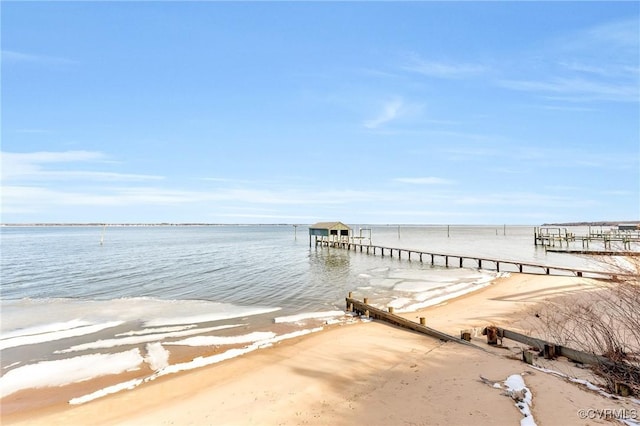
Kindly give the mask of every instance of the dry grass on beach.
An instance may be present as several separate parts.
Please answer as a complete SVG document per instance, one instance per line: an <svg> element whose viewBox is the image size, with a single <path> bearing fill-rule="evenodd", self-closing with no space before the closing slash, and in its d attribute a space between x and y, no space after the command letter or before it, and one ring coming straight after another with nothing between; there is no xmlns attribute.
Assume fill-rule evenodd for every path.
<svg viewBox="0 0 640 426"><path fill-rule="evenodd" d="M624 410L628 413L640 412L640 406L627 399L609 399L583 386L533 368L516 359L517 346L505 341L506 348L488 348L482 335L472 339L481 349L449 343L374 321L367 323L329 327L326 331L287 342L212 366L164 378L130 391L125 391L79 406L60 405L41 410L2 417L2 424L81 425L87 424L122 425L162 424L187 425L336 425L359 424L384 425L518 425L523 416L506 392L481 381L480 376L487 378L489 383L501 383L512 375L521 373L533 396L531 411L537 425L571 425L608 424L604 419L582 419L580 410ZM480 291L418 313L406 314L408 318L426 317L428 326L457 335L461 329L483 327L490 324L527 331L525 320L533 307L546 300L580 294L598 287L596 282L581 278L547 277L513 274ZM564 360L550 361L547 367L579 374L589 374Z"/></svg>

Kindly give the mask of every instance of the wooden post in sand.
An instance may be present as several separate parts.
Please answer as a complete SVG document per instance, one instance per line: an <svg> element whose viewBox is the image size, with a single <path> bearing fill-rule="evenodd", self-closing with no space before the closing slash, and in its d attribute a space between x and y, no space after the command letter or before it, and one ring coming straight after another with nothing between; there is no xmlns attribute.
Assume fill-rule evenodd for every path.
<svg viewBox="0 0 640 426"><path fill-rule="evenodd" d="M543 350L543 354L545 359L554 359L556 356L556 350L555 345L551 344L544 344Z"/></svg>
<svg viewBox="0 0 640 426"><path fill-rule="evenodd" d="M528 350L523 350L523 361L528 364L533 365L535 361L536 357L536 355L534 351Z"/></svg>
<svg viewBox="0 0 640 426"><path fill-rule="evenodd" d="M365 304L368 304L368 298L365 297L363 300L364 305Z"/></svg>
<svg viewBox="0 0 640 426"><path fill-rule="evenodd" d="M498 331L497 327L493 326L488 326L483 329L482 334L487 336L487 344L492 345L497 345L498 343Z"/></svg>
<svg viewBox="0 0 640 426"><path fill-rule="evenodd" d="M426 324L426 318L424 317L420 317L419 320L420 321L420 325L421 325L425 326Z"/></svg>
<svg viewBox="0 0 640 426"><path fill-rule="evenodd" d="M389 313L393 314L394 312L394 307L389 306L388 309Z"/></svg>
<svg viewBox="0 0 640 426"><path fill-rule="evenodd" d="M616 394L621 396L626 397L630 396L632 394L632 390L630 386L624 383L620 382L616 382L614 385Z"/></svg>

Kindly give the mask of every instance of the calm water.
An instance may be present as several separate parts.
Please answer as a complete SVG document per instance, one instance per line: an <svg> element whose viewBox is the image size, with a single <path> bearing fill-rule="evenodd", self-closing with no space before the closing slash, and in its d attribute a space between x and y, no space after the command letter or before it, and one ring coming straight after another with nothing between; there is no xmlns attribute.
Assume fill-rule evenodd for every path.
<svg viewBox="0 0 640 426"><path fill-rule="evenodd" d="M253 305L263 304L305 309L323 304L339 301L358 275L369 268L386 264L384 259L333 251L310 249L306 227L299 226L295 234L292 226L211 226L207 227L107 227L105 231L100 227L1 227L2 299L41 298L73 298L102 300L129 297L151 297L163 299L196 299ZM446 253L526 261L562 266L581 266L587 268L597 268L590 259L547 252L533 245L533 226L507 227L454 226L448 229L442 226L389 227L370 227L373 244ZM355 224L355 234L362 227Z"/></svg>
<svg viewBox="0 0 640 426"><path fill-rule="evenodd" d="M122 372L100 370L89 356L104 356L110 366L122 362L124 371L155 358L160 364L156 371L171 364L171 345L199 346L206 349L276 340L291 333L315 330L330 321L350 321L342 313L345 295L350 291L370 297L382 307L390 304L401 310L411 310L488 285L497 273L469 269L447 268L336 249L310 247L306 226L253 226L144 227L1 227L2 378L4 395L24 389L65 384L60 377L87 361L97 377ZM372 244L452 254L471 255L597 269L587 258L547 253L533 245L533 227L428 226L412 227L352 225L357 236L360 228L371 228ZM42 380L35 384L25 383L24 378L34 375L36 365ZM78 382L95 376L76 378Z"/></svg>

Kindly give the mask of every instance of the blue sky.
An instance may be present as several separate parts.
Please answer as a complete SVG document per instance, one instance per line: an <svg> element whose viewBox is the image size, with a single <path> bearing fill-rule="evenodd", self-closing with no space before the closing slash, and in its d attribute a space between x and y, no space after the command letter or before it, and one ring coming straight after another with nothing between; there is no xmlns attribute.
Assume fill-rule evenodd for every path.
<svg viewBox="0 0 640 426"><path fill-rule="evenodd" d="M311 223L328 219L352 223L479 224L534 224L563 221L638 220L640 216L640 7L635 2L39 2L2 2L2 222L107 222Z"/></svg>

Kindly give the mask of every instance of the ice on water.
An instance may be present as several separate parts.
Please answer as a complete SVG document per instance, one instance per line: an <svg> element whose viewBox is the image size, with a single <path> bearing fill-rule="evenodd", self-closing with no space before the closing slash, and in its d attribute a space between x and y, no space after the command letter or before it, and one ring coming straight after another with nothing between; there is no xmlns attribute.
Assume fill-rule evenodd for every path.
<svg viewBox="0 0 640 426"><path fill-rule="evenodd" d="M156 376L207 365L275 344L283 340L318 331L326 324L354 321L342 311L346 293L353 290L358 298L367 297L382 308L393 306L399 311L409 311L432 305L489 285L499 274L468 269L434 267L335 250L330 252L310 251L304 241L292 245L288 230L232 229L237 245L229 252L228 235L220 239L216 229L198 230L196 235L192 229L152 230L117 229L110 233L111 242L92 252L92 257L68 266L73 273L60 278L56 264L86 251L86 247L95 243L92 229L56 230L43 229L12 231L12 239L3 240L3 253L14 254L3 258L3 296L15 295L0 301L2 312L0 343L2 370L0 385L3 397L24 389L58 386L131 371L154 371ZM34 272L38 278L25 284L22 272L32 264L28 249L31 235L39 234L36 248L41 251L43 241L51 241L51 266ZM177 345L197 347L218 346L222 353L176 365L169 364L171 350ZM78 403L140 385L151 377L142 377L75 399ZM157 246L159 234L165 237L164 246ZM262 328L255 328L259 317Z"/></svg>

